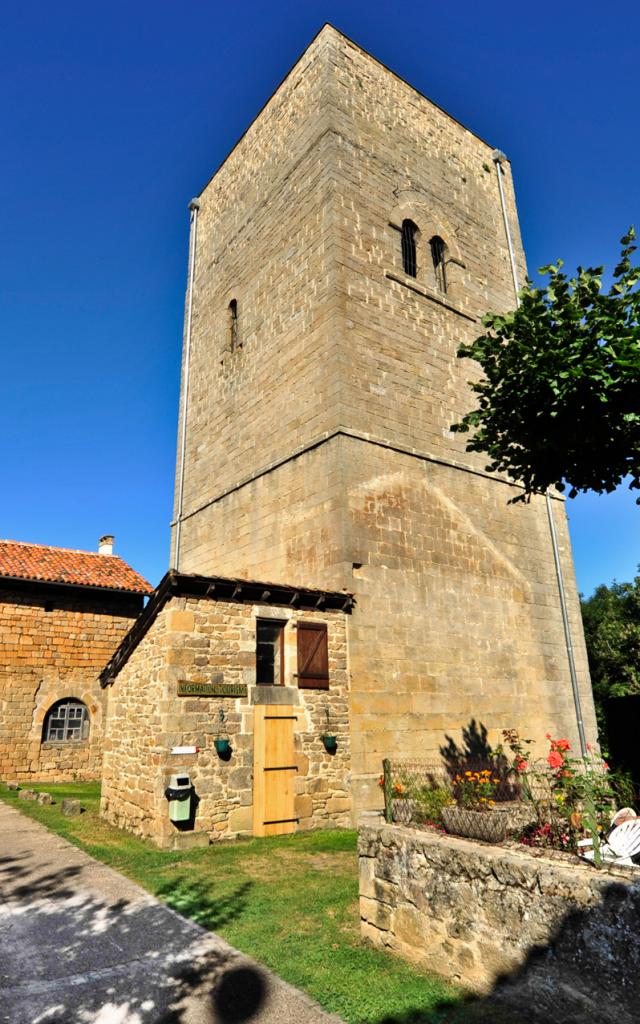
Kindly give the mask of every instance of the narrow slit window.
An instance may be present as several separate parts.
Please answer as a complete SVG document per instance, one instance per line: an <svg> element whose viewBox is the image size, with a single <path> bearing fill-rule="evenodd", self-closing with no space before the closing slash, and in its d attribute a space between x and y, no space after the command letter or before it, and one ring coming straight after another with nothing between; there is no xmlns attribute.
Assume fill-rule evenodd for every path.
<svg viewBox="0 0 640 1024"><path fill-rule="evenodd" d="M231 351L235 351L239 347L238 336L238 305L236 299L232 299L229 304L229 329L230 347Z"/></svg>
<svg viewBox="0 0 640 1024"><path fill-rule="evenodd" d="M402 225L401 241L403 270L407 275L415 278L417 274L416 236L418 229L414 222L410 220L403 220Z"/></svg>
<svg viewBox="0 0 640 1024"><path fill-rule="evenodd" d="M446 260L447 248L442 238L438 236L434 236L430 241L430 245L437 289L442 293L447 293Z"/></svg>
<svg viewBox="0 0 640 1024"><path fill-rule="evenodd" d="M258 619L256 629L256 684L261 685L284 685L284 632L285 622L278 620Z"/></svg>

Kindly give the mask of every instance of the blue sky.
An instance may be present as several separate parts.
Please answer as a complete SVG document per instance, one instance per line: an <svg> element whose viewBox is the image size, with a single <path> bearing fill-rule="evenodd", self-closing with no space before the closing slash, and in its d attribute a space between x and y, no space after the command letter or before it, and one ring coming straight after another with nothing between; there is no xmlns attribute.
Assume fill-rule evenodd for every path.
<svg viewBox="0 0 640 1024"><path fill-rule="evenodd" d="M93 549L101 532L115 532L118 551L155 584L167 567L177 422L182 316L186 277L189 199L196 194L324 21L333 23L473 130L505 151L513 162L523 234L530 270L561 255L571 270L579 263L614 265L619 237L632 221L640 227L640 134L637 129L639 5L623 1L608 9L589 0L541 6L459 0L456 5L428 2L377 4L357 2L165 2L23 2L4 6L0 23L0 126L3 154L0 163L0 288L2 495L0 537ZM627 490L604 498L584 495L568 503L579 587L588 594L598 582L631 578L640 559L639 510Z"/></svg>

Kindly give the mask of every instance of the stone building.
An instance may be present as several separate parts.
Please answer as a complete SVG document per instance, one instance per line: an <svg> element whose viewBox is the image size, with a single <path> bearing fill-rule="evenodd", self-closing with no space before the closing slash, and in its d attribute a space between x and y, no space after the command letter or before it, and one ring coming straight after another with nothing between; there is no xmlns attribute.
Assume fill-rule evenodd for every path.
<svg viewBox="0 0 640 1024"><path fill-rule="evenodd" d="M576 719L545 499L512 505L519 488L505 476L486 473L484 456L465 451L465 439L449 429L474 402L466 383L474 368L456 358L457 347L480 334L483 313L514 308L514 284L506 225L513 240L514 268L522 282L526 273L510 164L485 142L328 24L324 26L191 206L191 256L185 327L172 563L181 573L281 580L292 586L354 592L356 599L348 624L352 788L357 808L378 803L377 781L383 756L436 758L447 733L457 744L472 721L487 728L490 741L511 726L540 739L549 730L576 738ZM595 738L595 721L564 502L555 494L553 504L587 734Z"/></svg>
<svg viewBox="0 0 640 1024"><path fill-rule="evenodd" d="M461 747L472 724L493 743L507 727L538 738L550 731L576 737L576 720L550 531L544 499L509 505L519 488L505 476L491 475L450 428L470 406L469 365L456 359L457 347L479 335L483 313L513 308L515 272L525 273L511 172L507 159L331 27L325 25L191 207L191 234L171 570L101 676L109 693L102 811L111 821L168 846L177 841L164 791L173 774L193 780L199 801L193 824L204 839L346 823L349 813L381 804L378 783L383 757L437 759L447 736ZM564 504L557 495L552 499L587 732L595 738L595 723ZM324 674L306 680L300 666L322 633ZM223 730L232 752L226 761L215 748ZM323 730L339 737L335 751L323 749Z"/></svg>
<svg viewBox="0 0 640 1024"><path fill-rule="evenodd" d="M230 579L168 573L149 603L100 676L108 695L101 811L107 819L166 848L187 841L285 833L297 830L350 823L350 736L348 718L347 618L352 606L351 595ZM173 774L191 780L198 802L184 836L171 821L165 792Z"/></svg>
<svg viewBox="0 0 640 1024"><path fill-rule="evenodd" d="M112 551L113 537L101 538L99 552L78 551L12 541L0 541L0 775L3 779L64 781L100 778L105 699L97 677L142 609L144 597L151 589L148 583Z"/></svg>

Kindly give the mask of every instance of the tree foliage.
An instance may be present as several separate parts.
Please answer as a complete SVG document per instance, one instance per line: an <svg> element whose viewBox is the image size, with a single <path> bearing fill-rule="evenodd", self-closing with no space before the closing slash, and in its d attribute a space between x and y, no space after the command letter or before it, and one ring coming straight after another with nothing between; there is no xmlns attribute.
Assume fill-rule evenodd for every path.
<svg viewBox="0 0 640 1024"><path fill-rule="evenodd" d="M582 600L581 605L594 696L601 721L603 703L607 698L640 694L640 574L631 583L612 583L610 587L603 585L597 587L592 596Z"/></svg>
<svg viewBox="0 0 640 1024"><path fill-rule="evenodd" d="M632 227L621 241L622 251L609 292L602 290L603 268L580 268L570 280L562 271L562 260L539 271L550 279L546 287L535 288L529 280L520 294L520 306L510 314L489 314L482 319L487 332L458 351L459 357L477 360L485 375L470 386L478 397L478 407L451 428L458 432L474 431L466 450L486 453L491 459L488 471L505 471L524 486L524 492L512 500L526 500L552 485L574 497L579 491L611 492L628 476L631 488L640 488L640 267L632 265L635 233Z"/></svg>

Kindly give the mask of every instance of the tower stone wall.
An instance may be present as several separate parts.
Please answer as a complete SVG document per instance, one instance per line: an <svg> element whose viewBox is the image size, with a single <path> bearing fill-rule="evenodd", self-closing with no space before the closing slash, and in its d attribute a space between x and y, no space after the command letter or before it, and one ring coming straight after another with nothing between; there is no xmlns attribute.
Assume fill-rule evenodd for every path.
<svg viewBox="0 0 640 1024"><path fill-rule="evenodd" d="M325 26L199 197L179 570L183 572L218 573L354 591L357 601L349 626L353 786L357 807L375 804L382 757L436 757L448 734L462 746L463 730L475 722L495 742L504 727L541 738L547 730L576 738L575 717L545 501L509 505L518 490L507 479L485 473L485 458L465 452L465 439L448 429L473 403L467 383L474 366L455 357L459 345L479 335L483 312L513 308L514 292L491 147L329 26ZM564 504L554 499L588 733L595 738L595 723ZM417 225L417 276L404 274L399 234L406 218ZM510 166L504 163L507 204L521 280L525 272ZM428 242L436 235L447 245L447 291L438 288ZM228 304L237 301L237 334L232 337Z"/></svg>

